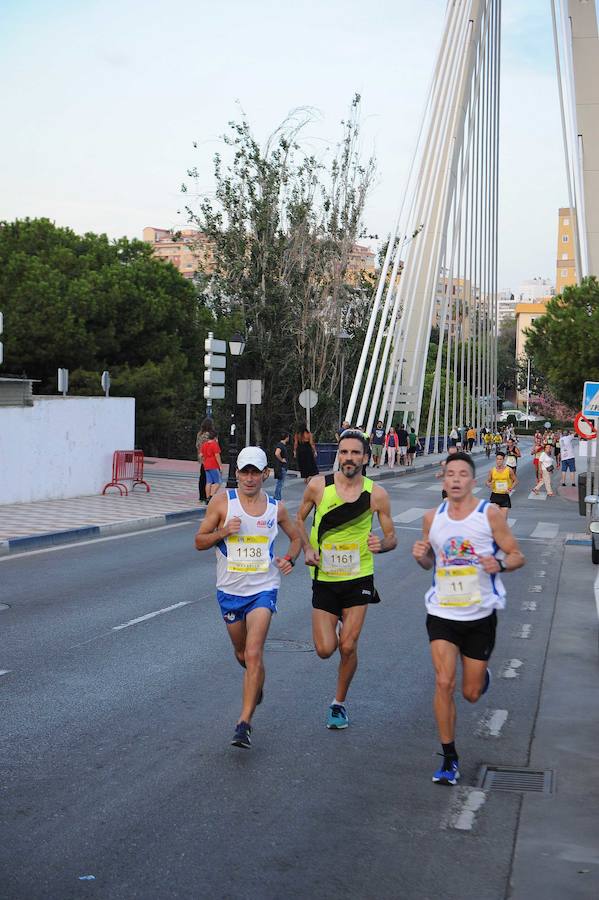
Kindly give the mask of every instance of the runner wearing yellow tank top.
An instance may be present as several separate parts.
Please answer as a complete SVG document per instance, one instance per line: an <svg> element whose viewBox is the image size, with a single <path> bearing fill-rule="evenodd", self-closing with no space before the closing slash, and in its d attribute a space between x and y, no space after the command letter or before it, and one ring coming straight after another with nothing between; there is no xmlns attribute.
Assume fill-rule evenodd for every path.
<svg viewBox="0 0 599 900"><path fill-rule="evenodd" d="M501 508L504 515L507 519L508 510L511 506L510 492L516 487L518 480L514 471L505 464L505 453L499 450L496 455L496 463L489 473L486 483L491 490L490 502L495 504Z"/></svg>
<svg viewBox="0 0 599 900"><path fill-rule="evenodd" d="M310 566L313 583L312 612L313 640L317 654L322 658L329 658L339 648L340 660L335 697L329 708L326 726L331 729L345 729L349 723L346 707L346 696L357 667L357 645L369 604L380 600L374 586L374 554L390 551L396 546L395 529L391 518L389 497L384 489L362 475L362 467L369 453L367 438L359 430L347 430L340 437L338 452L339 472L313 478L306 489L297 517L306 563ZM376 512L383 532L382 538L372 532L372 519ZM303 523L314 509L314 522L309 538Z"/></svg>

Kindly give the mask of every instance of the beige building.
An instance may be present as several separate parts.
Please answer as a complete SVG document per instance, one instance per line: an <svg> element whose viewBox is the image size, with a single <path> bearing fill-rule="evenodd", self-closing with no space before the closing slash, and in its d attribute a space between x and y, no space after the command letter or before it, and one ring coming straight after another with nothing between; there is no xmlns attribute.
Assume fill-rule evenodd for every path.
<svg viewBox="0 0 599 900"><path fill-rule="evenodd" d="M527 336L525 332L535 320L545 314L548 302L553 298L547 297L534 302L518 303L515 308L516 326L516 358L521 362L526 361L526 344ZM526 391L519 391L517 394L517 402L518 406L524 406L526 402Z"/></svg>
<svg viewBox="0 0 599 900"><path fill-rule="evenodd" d="M364 245L354 244L349 255L346 277L348 284L359 286L363 278L374 285L377 276L376 267L376 254L368 247Z"/></svg>
<svg viewBox="0 0 599 900"><path fill-rule="evenodd" d="M210 273L213 269L213 254L210 242L203 233L195 229L183 229L179 231L146 227L143 230L143 240L152 245L154 255L173 264L184 277L191 279L200 271Z"/></svg>
<svg viewBox="0 0 599 900"><path fill-rule="evenodd" d="M558 216L557 258L556 269L556 293L561 294L565 286L577 284L577 277L575 259L575 236L574 221L575 212L569 208L560 208Z"/></svg>

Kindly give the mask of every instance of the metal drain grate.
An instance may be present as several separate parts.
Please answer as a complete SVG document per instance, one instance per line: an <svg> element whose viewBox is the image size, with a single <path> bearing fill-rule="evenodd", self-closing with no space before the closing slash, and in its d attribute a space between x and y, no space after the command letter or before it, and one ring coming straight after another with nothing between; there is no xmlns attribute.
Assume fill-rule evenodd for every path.
<svg viewBox="0 0 599 900"><path fill-rule="evenodd" d="M265 643L265 650L268 650L278 652L313 652L315 647L309 642L295 640L277 639L267 639Z"/></svg>
<svg viewBox="0 0 599 900"><path fill-rule="evenodd" d="M492 791L529 792L551 794L554 789L554 772L550 770L537 770L524 768L497 766L484 766L481 772L480 781L480 786L483 790Z"/></svg>

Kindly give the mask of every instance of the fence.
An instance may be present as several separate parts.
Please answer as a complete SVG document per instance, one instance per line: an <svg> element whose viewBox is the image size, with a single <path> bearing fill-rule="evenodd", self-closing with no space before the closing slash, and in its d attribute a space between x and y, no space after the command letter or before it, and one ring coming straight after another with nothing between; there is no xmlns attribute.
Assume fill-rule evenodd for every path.
<svg viewBox="0 0 599 900"><path fill-rule="evenodd" d="M127 481L132 481L132 491L138 483L146 486L146 492L150 492L150 485L143 479L144 469L144 452L141 450L118 450L113 452L112 473L112 480L104 486L102 494L105 494L108 488L113 487L118 488L121 496L129 492L127 486L123 483Z"/></svg>

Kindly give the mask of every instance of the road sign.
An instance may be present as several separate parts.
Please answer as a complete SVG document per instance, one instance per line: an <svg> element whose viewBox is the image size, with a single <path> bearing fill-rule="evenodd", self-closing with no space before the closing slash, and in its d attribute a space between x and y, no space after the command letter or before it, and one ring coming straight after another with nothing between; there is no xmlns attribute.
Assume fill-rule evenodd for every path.
<svg viewBox="0 0 599 900"><path fill-rule="evenodd" d="M204 364L207 369L222 369L226 368L226 356L218 355L214 353L207 353L204 357Z"/></svg>
<svg viewBox="0 0 599 900"><path fill-rule="evenodd" d="M105 396L109 398L109 393L111 381L109 371L103 371L101 378L101 386L105 392Z"/></svg>
<svg viewBox="0 0 599 900"><path fill-rule="evenodd" d="M224 399L225 395L225 386L217 386L210 384L204 386L204 389L203 393L204 399L210 400L217 399Z"/></svg>
<svg viewBox="0 0 599 900"><path fill-rule="evenodd" d="M213 333L209 331L209 336L205 340L204 348L207 353L225 354L227 349L226 341L213 338Z"/></svg>
<svg viewBox="0 0 599 900"><path fill-rule="evenodd" d="M311 409L317 404L318 400L318 394L314 391L310 389L306 389L300 393L298 400L301 406L306 409Z"/></svg>
<svg viewBox="0 0 599 900"><path fill-rule="evenodd" d="M582 413L584 416L599 417L599 382L585 382L583 392Z"/></svg>
<svg viewBox="0 0 599 900"><path fill-rule="evenodd" d="M58 368L58 391L62 393L65 397L68 391L69 381L69 370L66 368Z"/></svg>
<svg viewBox="0 0 599 900"><path fill-rule="evenodd" d="M573 424L575 430L579 437L585 440L591 440L596 438L596 431L594 421L588 418L581 413L578 413L575 418Z"/></svg>
<svg viewBox="0 0 599 900"><path fill-rule="evenodd" d="M262 382L259 380L237 380L237 404L241 405L246 404L257 405L261 405Z"/></svg>
<svg viewBox="0 0 599 900"><path fill-rule="evenodd" d="M221 370L213 370L209 369L204 371L204 383L209 384L223 385L225 382L225 372Z"/></svg>

